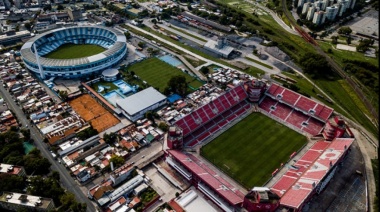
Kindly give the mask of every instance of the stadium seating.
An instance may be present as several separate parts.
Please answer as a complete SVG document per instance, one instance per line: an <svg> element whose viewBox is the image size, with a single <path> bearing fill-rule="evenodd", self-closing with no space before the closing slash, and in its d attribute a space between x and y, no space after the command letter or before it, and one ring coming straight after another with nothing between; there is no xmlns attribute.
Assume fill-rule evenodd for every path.
<svg viewBox="0 0 380 212"><path fill-rule="evenodd" d="M117 39L116 35L106 30L99 28L94 29L96 30L90 29L92 30L87 31L83 28L67 28L69 29L57 31L53 33L53 36L47 37L42 37L35 42L39 55L42 56L47 54L53 51L63 44L68 43L82 44L80 43L98 45L106 49L110 48L114 44Z"/></svg>
<svg viewBox="0 0 380 212"><path fill-rule="evenodd" d="M236 105L247 98L247 95L242 84L234 88L227 91L222 95L212 101L208 104L202 106L198 108L192 112L176 122L174 123L183 130L183 135L186 136L190 133L194 132L196 130L200 127L207 123L211 120L218 114L220 114L228 110L232 107Z"/></svg>
<svg viewBox="0 0 380 212"><path fill-rule="evenodd" d="M213 120L208 123L204 125L200 128L192 133L188 136L184 138L184 144L189 147L192 147L203 142L203 141L211 135L223 129L224 126L233 121L248 111L249 111L252 106L247 101L243 101L236 105L230 109L221 114ZM190 139L187 137L191 137ZM230 115L225 115L228 114Z"/></svg>

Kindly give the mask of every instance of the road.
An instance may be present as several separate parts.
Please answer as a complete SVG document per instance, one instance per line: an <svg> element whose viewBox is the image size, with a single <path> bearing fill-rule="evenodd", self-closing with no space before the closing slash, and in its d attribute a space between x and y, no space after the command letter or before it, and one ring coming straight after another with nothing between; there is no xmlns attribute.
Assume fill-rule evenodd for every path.
<svg viewBox="0 0 380 212"><path fill-rule="evenodd" d="M0 91L1 95L7 103L9 108L14 112L18 119L18 120L24 127L29 126L31 137L34 141L34 143L44 157L48 159L51 164L51 170L60 172L60 181L64 188L71 192L76 196L76 200L83 203L87 203L87 211L92 212L97 211L93 204L79 188L79 186L70 175L64 166L58 163L52 156L47 148L47 145L43 142L44 138L40 133L38 129L28 121L25 115L19 106L15 102L7 90L3 86L0 82Z"/></svg>
<svg viewBox="0 0 380 212"><path fill-rule="evenodd" d="M334 71L339 74L342 78L346 80L351 87L356 93L360 99L364 104L372 116L372 120L370 121L375 121L378 125L379 118L375 108L368 99L365 95L360 87L361 86L354 82L354 80L350 78L340 66L331 58L319 47L318 43L311 38L312 39L307 41L314 47L318 54L324 56L327 61ZM282 0L282 8L287 18L291 23L293 26L299 29L301 33L305 30L298 26L288 9L286 7L286 0ZM315 45L312 44L314 41Z"/></svg>
<svg viewBox="0 0 380 212"><path fill-rule="evenodd" d="M179 35L198 44L202 46L207 42L205 42L188 35L183 33L179 31L174 28L171 28L167 26L164 24L157 24L158 27L165 29L168 33L169 34L171 32L177 35ZM157 30L153 28L153 26L154 24L150 21L146 19L143 22L144 24L150 28L154 29L152 30L161 31L157 29Z"/></svg>
<svg viewBox="0 0 380 212"><path fill-rule="evenodd" d="M188 50L176 45L176 44L167 41L167 40L155 35L131 24L127 23L128 26L144 33L145 34L149 35L158 40L184 52L196 58L204 61L207 63L214 64L220 67L231 69L234 69L232 68L227 66L211 60L205 58ZM258 64L252 62L250 65L255 67L259 69L262 69L267 71L271 70ZM237 70L238 72L243 73L245 72L242 72Z"/></svg>
<svg viewBox="0 0 380 212"><path fill-rule="evenodd" d="M277 16L278 15L271 10L263 6L259 3L254 2L250 0L246 0L244 1L258 7L271 15L274 20L284 29L290 33L295 35L299 36L299 33L293 29L283 22L283 20Z"/></svg>

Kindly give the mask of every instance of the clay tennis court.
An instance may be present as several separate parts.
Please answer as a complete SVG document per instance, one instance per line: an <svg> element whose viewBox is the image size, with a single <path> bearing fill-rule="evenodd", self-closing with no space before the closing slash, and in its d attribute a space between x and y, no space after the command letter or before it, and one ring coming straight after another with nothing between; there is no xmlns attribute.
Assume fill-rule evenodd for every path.
<svg viewBox="0 0 380 212"><path fill-rule="evenodd" d="M85 94L69 102L70 106L86 121L90 123L93 127L95 129L99 132L101 132L121 122L103 107L94 99L88 94Z"/></svg>

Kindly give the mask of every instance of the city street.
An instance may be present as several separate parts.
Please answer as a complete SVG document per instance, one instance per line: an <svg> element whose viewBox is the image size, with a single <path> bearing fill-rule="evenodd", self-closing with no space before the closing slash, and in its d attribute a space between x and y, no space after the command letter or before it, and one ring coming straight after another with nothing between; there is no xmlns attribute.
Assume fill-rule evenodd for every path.
<svg viewBox="0 0 380 212"><path fill-rule="evenodd" d="M76 197L77 201L87 204L87 211L92 212L97 211L93 204L79 188L78 184L74 180L70 175L64 166L55 161L47 148L47 145L43 141L44 137L40 133L38 129L36 129L34 125L30 124L25 115L19 106L17 106L15 102L7 90L3 87L2 82L0 86L0 91L1 95L7 103L9 108L14 112L18 120L22 125L22 126L30 129L31 138L34 140L34 145L40 150L42 155L50 161L51 165L51 170L59 172L62 185L65 188L70 192L72 192Z"/></svg>

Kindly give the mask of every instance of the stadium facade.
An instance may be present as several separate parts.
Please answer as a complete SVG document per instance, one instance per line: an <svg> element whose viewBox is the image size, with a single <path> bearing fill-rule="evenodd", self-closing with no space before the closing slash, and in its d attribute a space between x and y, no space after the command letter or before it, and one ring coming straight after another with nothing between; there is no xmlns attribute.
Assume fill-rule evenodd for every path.
<svg viewBox="0 0 380 212"><path fill-rule="evenodd" d="M21 49L21 56L27 68L41 76L41 78L50 77L76 78L90 75L94 73L98 73L103 70L114 66L124 59L127 53L126 39L123 33L114 29L100 26L78 26L76 27L72 27L56 29L36 36L24 44ZM73 44L91 44L101 46L106 50L98 54L86 57L71 59L57 59L45 58L44 56L60 47L61 45L70 43ZM36 57L36 51L37 49L38 57Z"/></svg>
<svg viewBox="0 0 380 212"><path fill-rule="evenodd" d="M339 117L333 115L333 109L272 82L269 86L261 82L249 81L228 90L217 98L198 108L174 123L169 129L167 140L167 153L166 162L205 195L224 211L237 211L243 208L248 212L261 211L275 211L280 208L290 211L301 211L303 207L311 198L315 194L321 193L333 176L343 160L355 138L352 133ZM261 187L255 187L242 197L244 191L240 191L221 177L193 154L185 152L194 150L195 146L202 145L209 138L213 139L212 135L223 129L237 117L241 117L254 111L259 112L308 137L314 137L325 138L318 141L302 156L301 160L296 162L271 188ZM306 160L308 166L303 166Z"/></svg>

